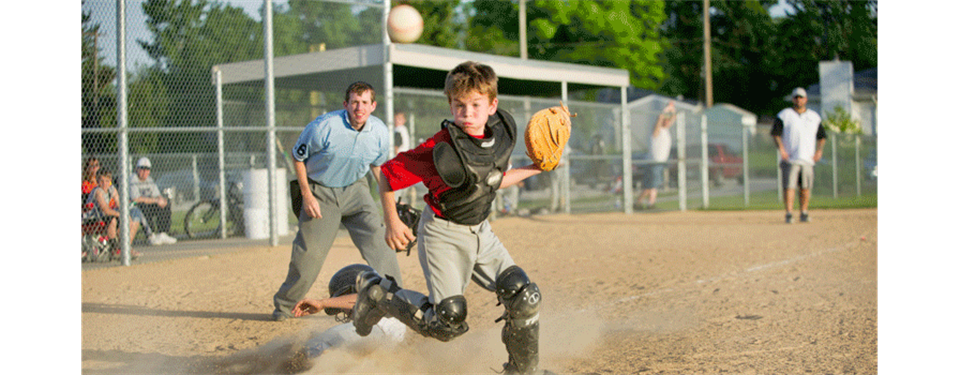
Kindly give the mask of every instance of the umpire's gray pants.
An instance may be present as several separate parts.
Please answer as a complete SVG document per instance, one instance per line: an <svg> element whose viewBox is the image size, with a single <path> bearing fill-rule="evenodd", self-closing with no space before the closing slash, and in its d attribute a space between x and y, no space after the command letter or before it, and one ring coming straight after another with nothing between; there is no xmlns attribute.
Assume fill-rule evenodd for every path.
<svg viewBox="0 0 960 375"><path fill-rule="evenodd" d="M345 226L364 260L380 274L393 276L398 284L402 286L400 270L395 251L389 248L385 240L385 229L380 211L372 197L367 179L363 178L349 186L341 188L332 188L312 183L310 187L320 206L322 219L311 218L301 209L299 216L299 230L293 242L288 274L285 280L274 297L275 311L291 317L291 310L299 300L303 299L316 280L339 229L341 223Z"/></svg>

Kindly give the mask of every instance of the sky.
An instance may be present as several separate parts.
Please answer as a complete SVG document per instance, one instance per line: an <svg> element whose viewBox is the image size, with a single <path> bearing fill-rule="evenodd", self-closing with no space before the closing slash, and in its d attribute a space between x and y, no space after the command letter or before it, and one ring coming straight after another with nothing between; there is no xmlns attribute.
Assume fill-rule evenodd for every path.
<svg viewBox="0 0 960 375"><path fill-rule="evenodd" d="M112 66L116 65L116 0L86 0L81 7L84 12L91 12L92 22L100 24L100 31L105 36L99 39L101 53L106 57L106 63ZM135 70L138 64L150 64L151 60L137 43L137 38L146 38L150 36L145 26L146 17L143 12L142 5L146 0L128 0L126 4L127 46L126 50L128 70ZM260 19L259 11L265 0L220 0L225 3L243 8L253 19ZM792 12L792 8L787 5L785 0L780 0L779 4L770 9L771 15L775 17L783 17L788 12ZM287 0L274 0L273 4L285 4Z"/></svg>

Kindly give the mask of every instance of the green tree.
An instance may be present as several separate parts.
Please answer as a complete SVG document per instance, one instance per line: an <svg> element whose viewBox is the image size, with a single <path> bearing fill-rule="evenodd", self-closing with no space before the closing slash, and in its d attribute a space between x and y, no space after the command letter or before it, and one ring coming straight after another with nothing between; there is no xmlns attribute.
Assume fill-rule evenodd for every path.
<svg viewBox="0 0 960 375"><path fill-rule="evenodd" d="M465 42L465 46L468 50L498 55L519 57L519 7L511 1L483 0L476 0L473 5L475 14L469 21L468 37ZM530 10L528 4L528 24L529 26Z"/></svg>
<svg viewBox="0 0 960 375"><path fill-rule="evenodd" d="M785 105L782 99L793 87L811 85L819 80L818 61L836 58L853 61L856 71L877 66L876 0L789 0L788 4L797 11L782 18L774 19L769 15L769 8L776 4L777 0L711 0L711 51L714 101L731 103L760 114L773 114ZM667 76L660 91L669 96L682 95L689 98L705 99L703 67L703 1L669 1L663 35L670 41L666 54L665 69Z"/></svg>
<svg viewBox="0 0 960 375"><path fill-rule="evenodd" d="M461 49L465 30L466 16L464 12L467 8L466 4L459 0L427 0L411 1L392 1L392 7L402 4L407 4L416 8L424 19L424 29L418 43L453 49Z"/></svg>
<svg viewBox="0 0 960 375"><path fill-rule="evenodd" d="M164 116L159 119L138 119L137 126L150 125L180 127L215 126L215 89L210 82L210 70L213 65L230 62L262 58L263 54L262 25L245 14L241 8L204 0L191 1L175 0L148 0L143 5L148 30L153 34L153 41L141 40L136 41L155 62L144 74L150 85L144 83L143 90L167 94L160 98L167 107L163 110L142 111L145 116ZM155 145L159 149L182 152L208 150L213 146L212 142L182 142L182 135L161 136ZM143 100L157 100L157 98L144 97ZM210 137L190 137L190 139L204 139ZM144 101L136 105L146 105Z"/></svg>
<svg viewBox="0 0 960 375"><path fill-rule="evenodd" d="M383 39L383 8L376 6L361 8L355 4L328 2L312 0L290 0L285 14L300 24L301 38L309 45L314 46L323 44L327 50L352 46L382 43ZM391 1L392 8L402 4L407 4L416 8L424 19L424 30L418 43L456 49L462 39L463 22L459 17L464 4L459 0L440 0L418 1Z"/></svg>
<svg viewBox="0 0 960 375"><path fill-rule="evenodd" d="M746 1L714 0L710 2L712 10L710 18L711 56L714 101L731 103L752 110L766 107L770 101L772 90L776 85L772 71L776 70L780 61L775 44L777 31L768 11L769 7L776 4L777 0L752 0ZM668 75L661 90L664 94L705 100L703 25L703 1L669 1L667 5L668 20L664 26L664 35L668 38L670 46L667 51L666 68Z"/></svg>
<svg viewBox="0 0 960 375"><path fill-rule="evenodd" d="M171 96L161 82L162 77L156 69L145 68L133 76L137 79L130 79L128 86L128 122L139 127L164 127L163 121L169 117L168 113ZM143 154L161 151L163 133L151 132L134 132L129 134L129 146L132 154Z"/></svg>
<svg viewBox="0 0 960 375"><path fill-rule="evenodd" d="M115 98L115 87L112 83L116 76L116 68L104 64L104 59L100 54L100 38L104 36L100 31L100 25L91 22L90 12L81 12L82 41L81 46L81 126L85 129L95 129L105 127L116 113ZM83 133L82 138L82 149L84 153L92 153L96 154L116 152L116 137L101 133Z"/></svg>
<svg viewBox="0 0 960 375"><path fill-rule="evenodd" d="M711 19L712 48L713 92L715 101L731 103L753 111L778 110L783 106L779 103L774 107L770 107L771 99L776 97L773 90L777 87L775 73L781 64L780 55L769 53L776 49L775 41L776 29L767 9L777 2L772 0L754 1L727 1L710 2L715 7Z"/></svg>
<svg viewBox="0 0 960 375"><path fill-rule="evenodd" d="M635 1L573 0L566 1L536 0L527 5L528 41L528 56L532 59L576 63L619 68L630 71L632 85L640 88L657 89L665 76L662 61L665 44L660 35L660 26L666 16L663 1ZM469 30L466 40L466 49L500 55L519 56L519 3L494 0L475 0L474 5L475 14L469 22Z"/></svg>
<svg viewBox="0 0 960 375"><path fill-rule="evenodd" d="M334 49L366 44L380 43L382 39L382 30L380 18L382 13L382 9L372 7L355 13L355 4L340 3L309 0L290 0L286 12L288 19L296 19L300 25L300 38L308 45L324 45L326 49Z"/></svg>
<svg viewBox="0 0 960 375"><path fill-rule="evenodd" d="M783 60L779 79L785 83L777 91L784 95L795 86L805 86L819 81L818 62L837 58L852 62L855 71L877 67L878 25L876 0L833 0L829 1L799 0L788 0L787 4L794 8L796 12L782 20L778 26L780 32L778 39Z"/></svg>

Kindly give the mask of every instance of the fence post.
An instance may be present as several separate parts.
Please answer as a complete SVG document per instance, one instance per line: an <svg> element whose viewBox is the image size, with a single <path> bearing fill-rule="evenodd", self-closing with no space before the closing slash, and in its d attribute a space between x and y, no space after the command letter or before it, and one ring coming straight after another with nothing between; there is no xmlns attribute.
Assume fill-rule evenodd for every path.
<svg viewBox="0 0 960 375"><path fill-rule="evenodd" d="M706 114L701 114L701 166L700 164L701 175L702 205L704 209L709 208L709 161L708 157L709 153L708 149L707 118Z"/></svg>
<svg viewBox="0 0 960 375"><path fill-rule="evenodd" d="M266 144L268 179L268 206L269 242L271 246L279 245L277 207L277 180L276 157L275 97L274 88L274 66L272 10L272 0L264 0L263 24L264 30L265 68L265 96L267 139Z"/></svg>
<svg viewBox="0 0 960 375"><path fill-rule="evenodd" d="M833 195L834 199L838 199L838 189L837 152L837 137L835 133L831 133L830 139L831 137L832 159L832 166L833 188Z"/></svg>
<svg viewBox="0 0 960 375"><path fill-rule="evenodd" d="M121 264L129 267L131 259L131 244L132 240L129 228L130 221L129 178L130 170L127 113L127 80L125 58L125 1L117 0L117 7L117 110L119 134L120 138L118 147L120 152L120 200L119 205L121 213L119 225L122 256Z"/></svg>
<svg viewBox="0 0 960 375"><path fill-rule="evenodd" d="M627 108L627 87L621 87L621 112L622 154L622 179L623 209L625 214L632 214L634 198L633 190L632 157L632 138L629 120L630 113Z"/></svg>
<svg viewBox="0 0 960 375"><path fill-rule="evenodd" d="M221 230L219 234L220 238L224 239L227 237L226 232L227 225L226 225L228 210L227 185L225 179L225 160L224 137L223 103L222 94L222 71L216 70L216 95L217 137L218 169L218 178L220 202L219 210L220 214L219 221ZM200 201L199 178L196 153L193 156L193 168L196 196ZM238 225L238 223L233 224Z"/></svg>
<svg viewBox="0 0 960 375"><path fill-rule="evenodd" d="M564 213L571 214L572 198L570 191L571 177L571 168L569 154L570 148L569 143L564 147L565 151L560 155L564 165L562 175L561 195L562 199ZM568 97L568 85L566 81L562 81L561 84L561 98L564 104L569 108Z"/></svg>
<svg viewBox="0 0 960 375"><path fill-rule="evenodd" d="M677 135L677 169L678 173L677 177L678 195L679 211L687 211L687 189L686 184L687 180L686 169L686 138L685 134L686 124L686 113L679 110L676 129Z"/></svg>
<svg viewBox="0 0 960 375"><path fill-rule="evenodd" d="M861 144L861 137L858 133L855 137L855 156L856 178L856 183L857 195L859 198L862 194L861 189L861 180L862 172L860 152Z"/></svg>
<svg viewBox="0 0 960 375"><path fill-rule="evenodd" d="M742 150L743 148L742 157L742 183L744 191L744 206L749 208L750 202L749 175L749 146L747 124L743 124L741 128L742 136Z"/></svg>

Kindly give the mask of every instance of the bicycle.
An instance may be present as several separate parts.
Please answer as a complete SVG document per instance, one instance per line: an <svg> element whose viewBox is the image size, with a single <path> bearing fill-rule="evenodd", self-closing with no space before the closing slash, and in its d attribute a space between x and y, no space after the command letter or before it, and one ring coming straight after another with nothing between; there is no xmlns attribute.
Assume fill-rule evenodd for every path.
<svg viewBox="0 0 960 375"><path fill-rule="evenodd" d="M190 208L184 219L184 230L188 238L210 238L218 236L221 232L220 217L220 201L218 193L215 198L200 201ZM226 219L226 230L227 236L238 235L243 235L245 231L243 220L242 182L231 182L227 195L227 203L228 213Z"/></svg>

